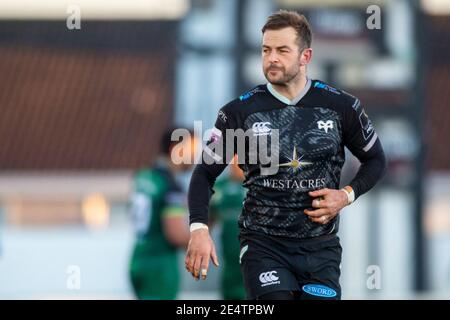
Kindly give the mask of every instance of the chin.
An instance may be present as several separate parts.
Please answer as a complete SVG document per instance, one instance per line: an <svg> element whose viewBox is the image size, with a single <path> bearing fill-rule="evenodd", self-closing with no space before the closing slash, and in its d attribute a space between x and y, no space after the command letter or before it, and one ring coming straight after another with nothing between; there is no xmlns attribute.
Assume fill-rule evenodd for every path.
<svg viewBox="0 0 450 320"><path fill-rule="evenodd" d="M280 77L272 77L268 75L266 75L266 78L269 83L273 84L277 84L282 80L278 78Z"/></svg>
<svg viewBox="0 0 450 320"><path fill-rule="evenodd" d="M282 86L286 84L286 82L281 79L275 79L273 80L269 80L269 82L273 85L275 85Z"/></svg>

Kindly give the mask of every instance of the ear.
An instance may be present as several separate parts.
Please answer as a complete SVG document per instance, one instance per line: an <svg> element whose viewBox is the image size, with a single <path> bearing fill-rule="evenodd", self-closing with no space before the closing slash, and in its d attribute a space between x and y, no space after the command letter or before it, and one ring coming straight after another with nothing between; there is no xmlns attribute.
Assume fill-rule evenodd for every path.
<svg viewBox="0 0 450 320"><path fill-rule="evenodd" d="M310 63L311 59L312 59L313 49L311 48L307 48L303 50L300 55L300 62L301 66L305 66Z"/></svg>

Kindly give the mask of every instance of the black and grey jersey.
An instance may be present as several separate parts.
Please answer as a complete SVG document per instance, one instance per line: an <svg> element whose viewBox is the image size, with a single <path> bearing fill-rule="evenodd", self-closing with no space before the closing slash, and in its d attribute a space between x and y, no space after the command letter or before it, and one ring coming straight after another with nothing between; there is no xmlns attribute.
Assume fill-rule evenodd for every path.
<svg viewBox="0 0 450 320"><path fill-rule="evenodd" d="M205 161L200 165L208 174L210 181L220 174L235 152L239 155L239 163L245 174L245 180L243 184L248 190L239 223L243 231L253 231L275 236L298 238L308 238L338 232L338 217L324 225L313 222L303 213L303 209L311 209L312 199L307 192L325 188L339 189L341 170L345 160L344 146L363 162L374 157L383 158L377 172L367 172L354 179L351 184L357 197L372 187L380 177L384 167L384 157L380 142L369 118L363 108L359 99L343 91L317 80L308 80L304 90L292 101L279 94L270 84L258 86L221 108L210 140L205 147L203 157ZM190 202L191 222L202 222L199 212L205 208L194 200L198 197L193 195ZM230 135L234 132L245 132L244 147L238 137ZM191 180L191 189L196 181Z"/></svg>

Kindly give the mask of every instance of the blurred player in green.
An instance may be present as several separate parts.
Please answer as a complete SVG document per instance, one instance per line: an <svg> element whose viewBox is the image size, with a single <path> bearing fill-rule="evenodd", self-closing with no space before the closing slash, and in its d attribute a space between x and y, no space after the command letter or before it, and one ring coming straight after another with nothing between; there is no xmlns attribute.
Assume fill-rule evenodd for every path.
<svg viewBox="0 0 450 320"><path fill-rule="evenodd" d="M223 267L221 275L221 289L223 298L227 300L244 300L246 296L240 268L239 256L240 252L238 218L242 209L242 205L245 195L245 191L242 186L242 182L244 177L242 170L237 166L237 157L235 157L232 165L228 166L230 171L228 176L217 181L214 187L215 192L211 200L211 205L210 205L212 217L215 222L221 222L221 239L223 259Z"/></svg>
<svg viewBox="0 0 450 320"><path fill-rule="evenodd" d="M189 239L189 232L187 218L187 197L182 185L177 181L177 177L191 168L195 150L195 139L190 131L184 130L190 134L190 138L185 137L180 141L171 141L172 128L163 134L160 144L160 154L154 167L138 171L134 177L131 201L131 209L136 232L136 240L130 263L130 275L134 293L138 299L162 299L166 300L175 299L179 288L179 273L178 248L186 249ZM181 164L176 164L175 158L192 159Z"/></svg>

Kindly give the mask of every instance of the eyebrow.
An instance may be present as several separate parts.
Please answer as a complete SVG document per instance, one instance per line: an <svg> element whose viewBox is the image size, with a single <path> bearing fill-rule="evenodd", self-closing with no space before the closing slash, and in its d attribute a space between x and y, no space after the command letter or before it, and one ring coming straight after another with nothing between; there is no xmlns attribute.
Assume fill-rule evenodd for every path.
<svg viewBox="0 0 450 320"><path fill-rule="evenodd" d="M285 45L284 46L280 46L275 48L276 49L291 49L289 46ZM269 46L267 45L262 45L263 48L273 49Z"/></svg>

